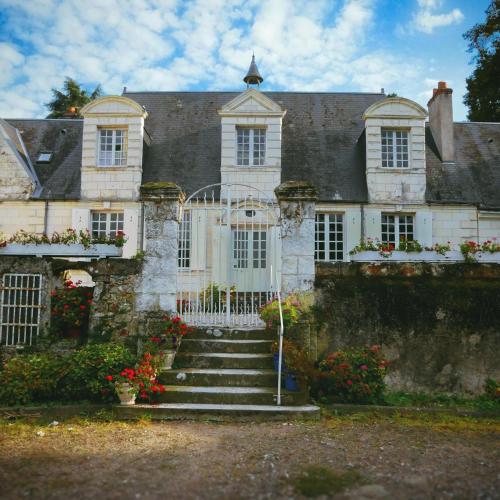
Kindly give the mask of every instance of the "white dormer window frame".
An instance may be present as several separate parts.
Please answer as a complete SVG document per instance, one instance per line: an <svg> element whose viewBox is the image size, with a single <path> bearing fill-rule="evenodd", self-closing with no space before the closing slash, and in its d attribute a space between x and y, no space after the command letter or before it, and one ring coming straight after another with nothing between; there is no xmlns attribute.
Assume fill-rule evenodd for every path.
<svg viewBox="0 0 500 500"><path fill-rule="evenodd" d="M381 127L381 167L385 169L406 169L410 167L410 143L411 139L410 134L410 130L406 129Z"/></svg>
<svg viewBox="0 0 500 500"><path fill-rule="evenodd" d="M236 126L236 162L237 166L246 167L264 166L266 161L266 135L267 131L265 127L250 127Z"/></svg>
<svg viewBox="0 0 500 500"><path fill-rule="evenodd" d="M127 127L121 127L114 128L104 127L99 127L97 132L98 136L97 164L101 167L108 167L127 166Z"/></svg>

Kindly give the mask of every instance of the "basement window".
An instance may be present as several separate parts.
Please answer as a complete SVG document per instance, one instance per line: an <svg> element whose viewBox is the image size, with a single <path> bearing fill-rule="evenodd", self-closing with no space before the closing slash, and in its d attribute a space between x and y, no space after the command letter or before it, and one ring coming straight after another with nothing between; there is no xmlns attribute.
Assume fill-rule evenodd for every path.
<svg viewBox="0 0 500 500"><path fill-rule="evenodd" d="M52 159L53 153L51 152L40 152L37 159L37 163L49 163Z"/></svg>

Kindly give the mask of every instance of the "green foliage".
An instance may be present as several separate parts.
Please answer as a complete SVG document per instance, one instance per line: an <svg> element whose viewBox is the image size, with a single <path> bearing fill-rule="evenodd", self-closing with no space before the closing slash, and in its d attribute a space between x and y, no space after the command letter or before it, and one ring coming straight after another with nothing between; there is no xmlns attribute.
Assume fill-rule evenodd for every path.
<svg viewBox="0 0 500 500"><path fill-rule="evenodd" d="M383 402L383 395L385 387L384 379L388 362L381 357L379 345L363 348L335 352L319 363L316 377L312 382L312 394L320 401L326 403L347 403L374 404Z"/></svg>
<svg viewBox="0 0 500 500"><path fill-rule="evenodd" d="M296 295L291 295L281 302L281 306L284 326L287 329L298 323L304 311L301 303L299 299ZM262 306L260 310L260 317L265 323L268 329L275 330L280 326L280 303L276 298Z"/></svg>
<svg viewBox="0 0 500 500"><path fill-rule="evenodd" d="M76 351L71 357L70 369L63 381L64 388L63 390L64 398L68 400L113 401L115 397L113 386L105 377L111 373L115 373L135 364L136 359L127 348L120 344L108 343L102 344L90 344Z"/></svg>
<svg viewBox="0 0 500 500"><path fill-rule="evenodd" d="M53 88L52 91L53 98L50 102L46 104L51 113L46 118L60 118L64 116L71 107L77 108L75 116L79 116L78 111L89 102L99 97L102 92L100 84L89 94L87 90L82 88L80 84L76 82L73 78L67 77L64 82L62 91Z"/></svg>
<svg viewBox="0 0 500 500"><path fill-rule="evenodd" d="M485 383L485 398L488 400L494 401L498 403L500 403L500 382L492 379L487 379Z"/></svg>
<svg viewBox="0 0 500 500"><path fill-rule="evenodd" d="M19 404L42 403L52 401L73 401L89 400L99 402L115 400L114 386L105 378L109 373L119 371L135 362L135 357L124 346L117 344L90 344L68 355L58 355L49 353L39 354L17 355L5 363L3 368L0 372L0 404L14 405Z"/></svg>
<svg viewBox="0 0 500 500"><path fill-rule="evenodd" d="M362 483L363 479L359 473L353 470L337 473L325 467L318 465L309 465L303 472L293 479L293 484L296 491L301 494L307 497L314 497L322 495L331 496L341 492L349 487Z"/></svg>
<svg viewBox="0 0 500 500"><path fill-rule="evenodd" d="M464 103L469 109L468 118L472 121L500 122L500 116L500 10L500 0L493 0L486 11L486 19L484 23L479 23L464 34L464 38L469 41L469 51L475 53L476 67L471 76L466 79L467 92L464 97Z"/></svg>
<svg viewBox="0 0 500 500"><path fill-rule="evenodd" d="M59 357L49 354L34 354L32 355L17 355L4 364L4 368L0 373L0 403L9 405L26 404L36 402L46 402L57 399L61 381L69 370L69 358Z"/></svg>
<svg viewBox="0 0 500 500"><path fill-rule="evenodd" d="M312 378L315 372L313 364L310 360L306 352L295 343L287 339L283 339L283 349L282 353L283 357L282 361L283 363L283 373L288 372L294 375L301 381L306 382ZM272 343L271 352L274 354L279 352L279 344L277 341Z"/></svg>

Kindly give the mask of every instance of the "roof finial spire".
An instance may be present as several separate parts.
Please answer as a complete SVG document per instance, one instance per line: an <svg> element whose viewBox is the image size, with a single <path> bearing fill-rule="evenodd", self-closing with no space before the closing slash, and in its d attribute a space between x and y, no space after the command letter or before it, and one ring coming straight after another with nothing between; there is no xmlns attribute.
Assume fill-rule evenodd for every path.
<svg viewBox="0 0 500 500"><path fill-rule="evenodd" d="M251 85L255 85L260 86L264 79L260 74L255 61L254 51L252 55L252 60L248 71L246 75L243 80L247 85L247 89Z"/></svg>

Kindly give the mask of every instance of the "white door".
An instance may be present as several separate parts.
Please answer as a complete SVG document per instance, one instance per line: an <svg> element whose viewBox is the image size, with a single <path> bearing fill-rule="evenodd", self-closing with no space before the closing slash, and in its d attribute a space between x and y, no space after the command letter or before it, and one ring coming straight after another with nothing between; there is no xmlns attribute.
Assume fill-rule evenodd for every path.
<svg viewBox="0 0 500 500"><path fill-rule="evenodd" d="M232 229L232 265L231 269L232 277L232 281L239 292L264 292L269 290L270 282L268 233L267 228L256 228L248 229Z"/></svg>

